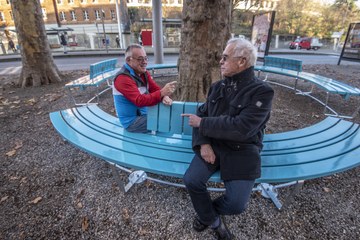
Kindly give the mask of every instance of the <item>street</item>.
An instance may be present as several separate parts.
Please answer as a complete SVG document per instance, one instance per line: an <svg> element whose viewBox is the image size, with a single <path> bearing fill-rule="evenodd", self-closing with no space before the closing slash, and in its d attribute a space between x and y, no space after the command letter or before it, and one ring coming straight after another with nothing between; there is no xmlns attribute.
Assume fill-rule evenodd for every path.
<svg viewBox="0 0 360 240"><path fill-rule="evenodd" d="M124 63L124 56L115 56L111 55L109 56L103 55L101 56L84 56L78 57L76 56L57 58L54 59L55 63L61 71L67 71L81 69L89 69L90 64L98 62L107 59L114 58L118 58L118 63L121 67ZM340 56L332 55L296 54L269 54L272 56L285 58L289 58L298 60L302 60L304 65L309 64L329 64L336 65ZM0 62L0 75L9 74L19 74L21 69L21 61ZM177 63L178 55L174 54L164 54L164 63L174 64ZM154 56L149 54L149 64L154 63ZM341 64L359 64L355 62L344 61L342 60Z"/></svg>

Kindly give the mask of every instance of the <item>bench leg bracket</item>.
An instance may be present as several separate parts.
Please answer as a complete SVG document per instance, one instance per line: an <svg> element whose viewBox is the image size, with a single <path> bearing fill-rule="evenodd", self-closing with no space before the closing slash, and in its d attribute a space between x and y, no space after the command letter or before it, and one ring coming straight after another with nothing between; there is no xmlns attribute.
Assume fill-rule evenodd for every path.
<svg viewBox="0 0 360 240"><path fill-rule="evenodd" d="M125 185L124 180L123 182L120 178L120 176L116 168L118 166L114 164L110 164L115 180L120 188L121 191L126 193L127 192L129 191L132 186L136 183L141 183L145 181L148 178L146 173L144 171L140 170L135 171L131 172L128 178L129 180L129 182Z"/></svg>

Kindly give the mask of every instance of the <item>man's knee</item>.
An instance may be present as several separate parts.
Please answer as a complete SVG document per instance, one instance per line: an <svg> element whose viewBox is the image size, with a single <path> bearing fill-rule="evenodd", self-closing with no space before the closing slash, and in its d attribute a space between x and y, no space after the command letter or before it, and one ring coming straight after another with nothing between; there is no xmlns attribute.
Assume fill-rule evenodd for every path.
<svg viewBox="0 0 360 240"><path fill-rule="evenodd" d="M204 184L202 183L201 182L201 181L190 174L189 171L187 171L184 176L183 179L183 181L187 189L194 190L202 189Z"/></svg>

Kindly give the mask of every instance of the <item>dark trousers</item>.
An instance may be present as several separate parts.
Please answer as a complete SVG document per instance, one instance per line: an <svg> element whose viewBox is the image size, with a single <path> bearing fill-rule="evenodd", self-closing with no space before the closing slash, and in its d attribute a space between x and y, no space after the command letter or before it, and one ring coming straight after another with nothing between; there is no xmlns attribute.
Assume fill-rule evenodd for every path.
<svg viewBox="0 0 360 240"><path fill-rule="evenodd" d="M202 159L195 155L189 167L184 176L184 181L192 202L194 208L201 222L206 225L209 225L213 223L219 215L226 215L239 214L245 210L255 182L255 180L238 180L224 181L226 190L224 195L221 196L213 201L210 196L209 192L207 191L206 184L208 180L217 169L215 168L210 169Z"/></svg>

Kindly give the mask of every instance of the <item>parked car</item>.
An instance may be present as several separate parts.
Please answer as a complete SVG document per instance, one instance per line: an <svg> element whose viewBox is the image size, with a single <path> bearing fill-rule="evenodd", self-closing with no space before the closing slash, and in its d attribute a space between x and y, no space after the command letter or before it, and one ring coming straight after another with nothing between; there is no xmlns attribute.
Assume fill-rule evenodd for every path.
<svg viewBox="0 0 360 240"><path fill-rule="evenodd" d="M313 38L305 37L303 38L298 38L295 40L296 41L290 42L289 47L291 49L305 49L309 50L313 49L316 50L320 49L323 45L324 44L320 43L318 38Z"/></svg>

